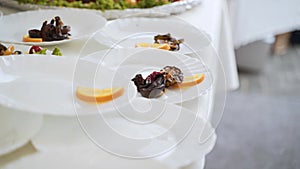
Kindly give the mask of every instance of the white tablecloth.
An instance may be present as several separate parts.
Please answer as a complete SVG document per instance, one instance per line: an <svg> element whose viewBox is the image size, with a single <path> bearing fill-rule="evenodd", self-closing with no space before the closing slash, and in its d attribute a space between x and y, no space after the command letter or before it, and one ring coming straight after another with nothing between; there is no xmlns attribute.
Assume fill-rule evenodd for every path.
<svg viewBox="0 0 300 169"><path fill-rule="evenodd" d="M283 33L292 31L300 28L300 0L236 0L229 0L230 6L230 10L232 21L233 28L234 32L234 44L236 48L256 41L263 40L270 36Z"/></svg>
<svg viewBox="0 0 300 169"><path fill-rule="evenodd" d="M214 83L214 89L208 94L210 99L204 99L203 101L206 105L210 105L209 115L205 115L211 122L214 127L218 127L217 126L221 118L224 105L223 101L225 98L226 93L224 93L224 90L234 90L239 87L239 83L236 63L233 43L232 38L231 28L229 14L226 0L204 0L202 4L194 9L193 9L178 16L200 29L205 31L211 36L214 48L206 50L203 54L203 59L205 63L209 66L213 73ZM217 53L218 58L214 57ZM207 55L213 57L204 57Z"/></svg>
<svg viewBox="0 0 300 169"><path fill-rule="evenodd" d="M239 86L235 57L233 44L232 37L230 21L226 0L204 0L201 5L187 12L180 14L179 16L191 24L204 31L208 33L212 38L213 43L216 50L224 67L228 90L232 90L237 89ZM217 65L212 61L207 59L208 65Z"/></svg>

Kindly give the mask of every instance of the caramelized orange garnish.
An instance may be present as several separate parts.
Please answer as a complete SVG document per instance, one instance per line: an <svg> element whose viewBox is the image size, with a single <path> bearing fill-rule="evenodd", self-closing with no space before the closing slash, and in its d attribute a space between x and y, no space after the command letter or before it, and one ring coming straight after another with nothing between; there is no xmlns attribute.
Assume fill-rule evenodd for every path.
<svg viewBox="0 0 300 169"><path fill-rule="evenodd" d="M118 87L120 88L111 88L99 89L84 87L78 87L76 91L76 96L81 100L86 102L97 103L101 103L110 101L119 97L124 93L124 88Z"/></svg>
<svg viewBox="0 0 300 169"><path fill-rule="evenodd" d="M170 50L170 46L168 44L164 44L152 43L154 44L146 43L138 43L134 46L137 47L147 47L161 49L166 50Z"/></svg>
<svg viewBox="0 0 300 169"><path fill-rule="evenodd" d="M184 79L182 83L173 85L172 87L176 88L180 88L189 87L199 84L204 80L205 76L203 73L199 73L201 74L197 74L192 76L188 76L184 77Z"/></svg>
<svg viewBox="0 0 300 169"><path fill-rule="evenodd" d="M4 55L9 55L13 54L14 50L14 46L12 45L11 45L7 48L8 49L4 51Z"/></svg>
<svg viewBox="0 0 300 169"><path fill-rule="evenodd" d="M23 42L42 42L43 41L42 38L31 38L27 35L24 35L23 38Z"/></svg>

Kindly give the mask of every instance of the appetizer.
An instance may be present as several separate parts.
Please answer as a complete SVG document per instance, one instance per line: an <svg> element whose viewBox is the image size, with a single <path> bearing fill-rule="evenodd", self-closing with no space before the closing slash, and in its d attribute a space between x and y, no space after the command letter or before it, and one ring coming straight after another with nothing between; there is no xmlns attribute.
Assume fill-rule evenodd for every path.
<svg viewBox="0 0 300 169"><path fill-rule="evenodd" d="M182 39L177 39L173 37L172 37L170 33L162 35L158 35L154 36L154 42L153 44L147 43L141 42L143 43L138 43L134 46L137 47L148 47L162 49L172 51L176 51L180 50L180 44L183 43L184 40Z"/></svg>
<svg viewBox="0 0 300 169"><path fill-rule="evenodd" d="M47 49L48 48L43 48L39 46L32 46L29 50L29 54L42 54L46 55L47 53L51 52L51 55L62 56L62 54L59 48L57 47L56 46L52 52Z"/></svg>
<svg viewBox="0 0 300 169"><path fill-rule="evenodd" d="M58 16L57 16L48 23L47 21L44 21L40 30L38 29L32 29L28 31L28 35L23 36L23 41L26 42L34 42L53 41L58 41L71 38L69 37L72 35L69 33L71 29L71 27L67 25L64 25L60 17Z"/></svg>
<svg viewBox="0 0 300 169"><path fill-rule="evenodd" d="M47 48L43 48L39 46L31 46L28 52L25 52L25 54L45 54L43 55L49 54L58 56L62 56L62 54L59 48L57 47L55 47L53 51L48 50ZM15 49L14 45L10 45L7 47L4 45L0 43L0 56L16 55L24 53L18 50L16 52Z"/></svg>
<svg viewBox="0 0 300 169"><path fill-rule="evenodd" d="M165 91L166 86L165 85L165 79L162 73L158 72L153 72L153 73L147 76L146 79L143 78L141 74L137 74L132 80L137 88L137 91L144 97L149 98L153 98L160 97Z"/></svg>
<svg viewBox="0 0 300 169"><path fill-rule="evenodd" d="M11 45L7 47L0 43L0 56L4 56L13 55L20 54L23 52L19 51L15 51L14 48L14 47L15 46Z"/></svg>
<svg viewBox="0 0 300 169"><path fill-rule="evenodd" d="M178 83L182 83L183 79L183 74L180 69L174 66L166 66L158 72L155 71L149 75L144 79L141 74L137 74L132 80L137 88L137 90L143 97L150 98L155 98L159 97L165 92L165 88L167 88L173 85Z"/></svg>
<svg viewBox="0 0 300 169"><path fill-rule="evenodd" d="M159 72L155 71L149 75L144 79L141 74L137 74L132 80L137 88L137 90L143 97L148 98L155 98L159 97L165 93L165 89L168 88L183 88L190 87L196 85L200 83L204 80L204 76L205 77L203 73L197 74L192 76L184 77L182 71L178 68L174 66L167 66L162 69Z"/></svg>
<svg viewBox="0 0 300 169"><path fill-rule="evenodd" d="M76 97L83 101L93 103L102 103L110 101L123 95L124 91L124 88L121 87L113 88L98 89L85 87L78 87L76 91Z"/></svg>
<svg viewBox="0 0 300 169"><path fill-rule="evenodd" d="M184 78L182 71L178 68L174 66L167 66L165 67L159 72L163 73L166 81L165 83L167 88L168 87L173 86L175 84L182 83L182 82Z"/></svg>

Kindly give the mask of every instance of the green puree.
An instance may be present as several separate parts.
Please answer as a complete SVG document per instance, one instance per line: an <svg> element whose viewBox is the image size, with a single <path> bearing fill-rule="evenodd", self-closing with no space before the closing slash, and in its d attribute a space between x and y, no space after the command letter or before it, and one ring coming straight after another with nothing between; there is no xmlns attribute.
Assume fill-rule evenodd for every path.
<svg viewBox="0 0 300 169"><path fill-rule="evenodd" d="M55 47L52 53L52 55L61 56L62 56L62 54L59 48Z"/></svg>
<svg viewBox="0 0 300 169"><path fill-rule="evenodd" d="M43 5L52 6L67 7L80 8L95 9L105 11L103 10L118 9L137 8L150 8L152 7L166 4L171 3L171 0L137 0L136 4L129 3L125 0L18 0L19 3L23 3L25 4L27 3L32 4Z"/></svg>

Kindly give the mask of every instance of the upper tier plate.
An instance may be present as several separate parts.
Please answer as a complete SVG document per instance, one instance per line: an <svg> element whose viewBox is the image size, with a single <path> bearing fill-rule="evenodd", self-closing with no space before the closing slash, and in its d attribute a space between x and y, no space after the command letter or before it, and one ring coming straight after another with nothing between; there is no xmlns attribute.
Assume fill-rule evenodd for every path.
<svg viewBox="0 0 300 169"><path fill-rule="evenodd" d="M115 74L106 67L101 67L101 71L97 72L97 64L85 61L81 61L79 62L74 58L60 56L28 54L26 55L19 55L3 57L0 57L0 105L8 108L33 112L40 114L45 114L65 116L76 116L74 109L76 107L78 111L82 112L86 114L94 108L98 108L93 104L89 104L78 100L75 96L75 91L78 85L100 88L106 88L124 86L123 82L127 82L119 76ZM119 106L128 103L127 98L128 97L122 96L114 100ZM108 102L99 105L103 111L110 109L114 106L112 102ZM110 82L116 77L117 83ZM76 72L76 77L73 79L74 72ZM97 73L97 77L93 77ZM78 72L79 69L83 71Z"/></svg>
<svg viewBox="0 0 300 169"><path fill-rule="evenodd" d="M154 43L154 36L170 33L173 38L180 39L184 40L183 44L180 44L180 49L178 52L185 54L190 54L202 50L211 44L211 39L209 35L190 24L176 17L160 18L131 17L130 18L126 18L109 21L101 31L97 32L94 38L99 42L109 47L118 48L135 48L136 43Z"/></svg>
<svg viewBox="0 0 300 169"><path fill-rule="evenodd" d="M5 15L0 21L0 27L2 28L0 32L0 42L14 43L32 45L46 46L47 45L56 45L69 42L73 40L82 38L96 32L106 24L106 19L99 14L89 11L82 11L75 9L58 9L54 10L41 10L22 12L17 13L9 15ZM60 16L64 24L71 26L71 38L66 40L46 42L23 42L22 40L23 36L28 34L28 30L33 29L41 29L43 22L47 20L48 24L54 16Z"/></svg>

